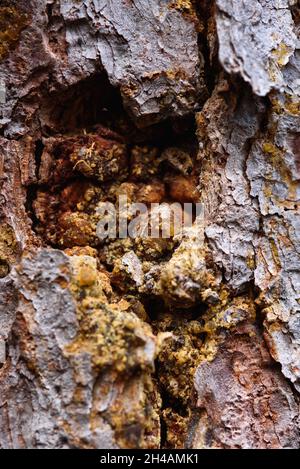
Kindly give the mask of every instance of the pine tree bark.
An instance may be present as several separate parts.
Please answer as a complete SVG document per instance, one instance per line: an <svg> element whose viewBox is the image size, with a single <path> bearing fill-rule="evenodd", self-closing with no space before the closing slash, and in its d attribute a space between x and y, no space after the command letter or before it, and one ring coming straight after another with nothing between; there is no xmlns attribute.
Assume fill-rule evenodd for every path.
<svg viewBox="0 0 300 469"><path fill-rule="evenodd" d="M300 12L297 0L83 0L1 0L0 9L0 448L300 448L299 392L300 388L300 77ZM204 204L204 219L179 240L101 244L96 236L97 204L121 193L130 194L131 200L145 203L178 201Z"/></svg>

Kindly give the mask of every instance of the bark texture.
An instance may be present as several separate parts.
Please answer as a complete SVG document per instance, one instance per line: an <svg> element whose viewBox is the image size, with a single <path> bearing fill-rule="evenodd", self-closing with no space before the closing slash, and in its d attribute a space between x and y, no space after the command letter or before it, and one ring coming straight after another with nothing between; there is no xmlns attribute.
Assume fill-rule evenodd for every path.
<svg viewBox="0 0 300 469"><path fill-rule="evenodd" d="M296 0L32 0L0 1L0 448L300 448L300 210L300 9ZM116 203L117 195L127 195L129 202L164 203L162 218L170 216L171 202L203 203L205 215L180 237L100 240L96 233L101 201Z"/></svg>

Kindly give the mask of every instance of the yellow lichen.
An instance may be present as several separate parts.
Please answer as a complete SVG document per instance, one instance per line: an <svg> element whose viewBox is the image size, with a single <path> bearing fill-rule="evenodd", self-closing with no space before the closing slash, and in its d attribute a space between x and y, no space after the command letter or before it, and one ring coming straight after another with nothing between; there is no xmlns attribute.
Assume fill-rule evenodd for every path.
<svg viewBox="0 0 300 469"><path fill-rule="evenodd" d="M300 102L298 99L296 100L295 101L293 97L289 97L286 101L285 105L285 109L288 113L292 115L299 116L300 114Z"/></svg>
<svg viewBox="0 0 300 469"><path fill-rule="evenodd" d="M246 261L247 263L248 268L252 270L252 272L255 268L255 257L253 253L250 253L247 257Z"/></svg>
<svg viewBox="0 0 300 469"><path fill-rule="evenodd" d="M157 359L159 367L158 372L159 382L169 397L171 402L176 401L180 402L185 409L192 397L193 385L193 378L196 368L200 361L202 341L201 335L202 331L202 327L198 321L189 321L183 320L178 316L166 312L160 315L156 324L159 329L165 333L169 331L169 335L165 337L161 344Z"/></svg>
<svg viewBox="0 0 300 469"><path fill-rule="evenodd" d="M123 300L116 302L112 301L112 291L107 273L102 272L97 269L97 259L87 256L71 256L71 261L73 268L73 275L71 290L76 301L79 324L79 332L76 338L66 349L66 353L72 355L84 351L90 354L93 363L96 368L102 370L108 368L113 369L121 373L136 367L143 369L151 369L151 363L147 360L143 350L147 337L152 337L151 328L146 324L141 322L135 314L130 311L130 303Z"/></svg>
<svg viewBox="0 0 300 469"><path fill-rule="evenodd" d="M281 153L280 149L275 146L274 143L270 142L265 142L263 145L263 150L264 152L269 154L274 157L280 156L281 154Z"/></svg>
<svg viewBox="0 0 300 469"><path fill-rule="evenodd" d="M269 78L270 76L271 81L275 83L277 81L279 73L280 73L278 65L274 62L275 61L270 60L267 67Z"/></svg>
<svg viewBox="0 0 300 469"><path fill-rule="evenodd" d="M70 359L82 354L89 355L95 375L101 374L101 390L99 400L113 383L115 392L110 402L109 408L99 411L99 406L96 399L90 414L90 424L92 429L98 428L103 418L113 427L116 440L120 446L129 448L140 447L156 447L159 439L159 417L160 399L151 375L154 370L155 342L150 326L138 318L133 312L131 302L121 299L113 293L107 272L101 271L96 257L81 254L71 256L72 276L70 288L75 301L79 326L77 336L65 349L65 355ZM80 402L83 397L81 386L79 382L74 392L73 401Z"/></svg>
<svg viewBox="0 0 300 469"><path fill-rule="evenodd" d="M281 179L285 184L288 190L288 193L284 200L279 200L277 196L273 195L273 199L280 205L289 207L292 202L297 200L297 191L299 186L299 182L294 178L292 173L290 169L287 165L284 158L284 151L277 147L274 143L268 141L263 143L262 148L264 152L269 156L268 161L271 165L274 170L277 171ZM272 189L271 189L270 185L266 185L264 193L268 195ZM270 173L270 177L272 182L274 177Z"/></svg>
<svg viewBox="0 0 300 469"><path fill-rule="evenodd" d="M24 29L28 22L28 18L26 14L22 12L13 6L9 6L7 2L7 6L0 6L0 61L4 59L12 48L16 45L19 39L21 31Z"/></svg>
<svg viewBox="0 0 300 469"><path fill-rule="evenodd" d="M6 276L9 272L9 266L16 261L18 254L19 249L17 241L13 230L10 226L6 224L2 224L0 227L0 278Z"/></svg>
<svg viewBox="0 0 300 469"><path fill-rule="evenodd" d="M169 7L175 9L180 12L188 19L196 24L198 31L202 31L203 27L203 26L200 22L197 15L196 5L196 1L194 0L174 0L170 3Z"/></svg>
<svg viewBox="0 0 300 469"><path fill-rule="evenodd" d="M285 66L288 62L289 58L293 52L293 50L288 46L285 43L281 42L277 48L272 51L272 56L278 65L281 67Z"/></svg>
<svg viewBox="0 0 300 469"><path fill-rule="evenodd" d="M224 331L235 329L239 323L246 321L254 322L256 315L256 311L255 304L252 298L236 297L231 300L228 290L223 286L223 293L219 296L223 297L223 301L216 305L210 307L203 317L204 321L203 332L206 334L206 338L202 347L199 361L212 361L215 357L218 350L225 338Z"/></svg>
<svg viewBox="0 0 300 469"><path fill-rule="evenodd" d="M281 262L279 253L278 248L274 239L270 238L269 241L272 254L273 259L277 268L280 269L281 267Z"/></svg>
<svg viewBox="0 0 300 469"><path fill-rule="evenodd" d="M286 93L280 95L270 93L270 100L272 104L272 111L280 115L286 113L291 115L296 116L300 115L300 102L299 98L295 95L291 95Z"/></svg>
<svg viewBox="0 0 300 469"><path fill-rule="evenodd" d="M167 407L169 408L164 409L162 413L163 419L165 423L167 431L166 432L166 447L174 449L180 449L184 448L184 443L187 436L189 420L190 420L191 412L188 412L187 415L183 416L176 412L174 412L174 409Z"/></svg>

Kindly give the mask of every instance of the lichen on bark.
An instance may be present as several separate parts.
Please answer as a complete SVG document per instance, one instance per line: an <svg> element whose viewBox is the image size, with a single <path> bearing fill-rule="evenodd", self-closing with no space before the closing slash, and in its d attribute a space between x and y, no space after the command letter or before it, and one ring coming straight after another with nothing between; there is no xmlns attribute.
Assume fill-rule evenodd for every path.
<svg viewBox="0 0 300 469"><path fill-rule="evenodd" d="M299 6L292 0L172 1L30 0L0 4L0 341L6 348L0 362L0 448L300 448L299 394L300 384L300 274L299 222L300 166ZM101 239L96 234L101 202L117 205L119 196L126 196L128 203L145 203L161 232L164 219L172 219L170 237ZM181 208L184 203L192 203L191 226L179 236L175 229L178 213L172 211L173 203ZM197 202L204 208L201 218L195 216ZM133 218L126 205L123 216L129 223ZM150 204L163 204L160 210ZM150 228L146 219L143 230Z"/></svg>

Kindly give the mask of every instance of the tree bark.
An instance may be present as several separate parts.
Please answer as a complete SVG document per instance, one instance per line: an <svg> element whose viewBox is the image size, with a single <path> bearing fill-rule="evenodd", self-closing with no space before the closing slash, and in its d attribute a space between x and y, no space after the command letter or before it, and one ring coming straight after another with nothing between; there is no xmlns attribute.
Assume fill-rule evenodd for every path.
<svg viewBox="0 0 300 469"><path fill-rule="evenodd" d="M300 12L297 0L83 0L1 0L0 9L0 448L300 448L299 394L300 388L300 80ZM115 203L119 195L126 195L131 203L166 203L162 218L169 216L172 202L202 204L204 216L180 237L100 240L95 230L100 220L98 209L102 202Z"/></svg>

